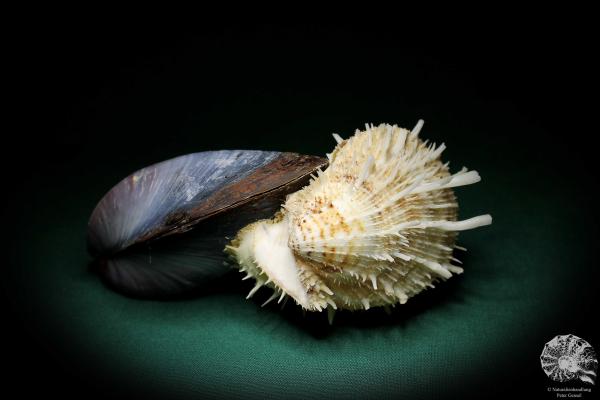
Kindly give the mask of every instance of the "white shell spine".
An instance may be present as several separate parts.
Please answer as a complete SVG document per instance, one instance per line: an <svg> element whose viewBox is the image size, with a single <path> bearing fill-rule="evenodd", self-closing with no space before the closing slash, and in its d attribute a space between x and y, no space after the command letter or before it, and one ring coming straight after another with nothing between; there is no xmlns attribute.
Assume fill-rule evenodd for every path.
<svg viewBox="0 0 600 400"><path fill-rule="evenodd" d="M288 197L279 214L272 220L259 221L241 230L226 250L237 262L248 278L253 277L257 283L250 296L262 285L273 288L276 296L290 296L305 309L312 311L344 309L367 309L371 307L404 304L410 298L440 279L444 280L464 271L453 256L457 232L491 224L491 215L484 215L457 222L458 206L452 188L479 182L478 172L463 169L452 175L440 160L445 145L436 146L422 141L418 136L423 124L421 119L412 131L386 124L377 126L367 125L365 130L346 140L334 133L338 145L328 157L331 165L324 171L319 170L308 186Z"/></svg>

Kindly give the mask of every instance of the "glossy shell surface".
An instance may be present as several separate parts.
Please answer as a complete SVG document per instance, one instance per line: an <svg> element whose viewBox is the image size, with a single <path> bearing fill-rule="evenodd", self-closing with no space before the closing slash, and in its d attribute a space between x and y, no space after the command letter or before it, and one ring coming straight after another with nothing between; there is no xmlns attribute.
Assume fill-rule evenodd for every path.
<svg viewBox="0 0 600 400"><path fill-rule="evenodd" d="M233 236L239 228L258 219L271 216L285 200L285 196L307 184L309 175L319 167L328 165L324 158L288 153L248 150L225 150L189 154L146 167L125 178L103 197L91 215L88 226L88 249L97 259L98 272L114 287L129 294L144 296L167 295L193 289L213 276L217 276L227 271L223 266L223 249L228 236Z"/></svg>

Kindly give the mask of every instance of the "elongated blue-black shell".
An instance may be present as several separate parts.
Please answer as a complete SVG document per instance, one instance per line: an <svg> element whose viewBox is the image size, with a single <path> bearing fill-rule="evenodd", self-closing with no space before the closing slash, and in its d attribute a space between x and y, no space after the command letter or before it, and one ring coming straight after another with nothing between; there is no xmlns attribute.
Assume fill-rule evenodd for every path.
<svg viewBox="0 0 600 400"><path fill-rule="evenodd" d="M88 224L88 249L95 258L95 268L110 286L127 294L143 297L162 297L180 294L203 286L229 270L222 265L226 259L223 250L229 239L242 227L259 219L272 217L284 201L286 195L298 190L307 184L311 173L327 165L327 160L319 157L288 153L241 150L225 150L190 154L149 166L132 174L113 187L101 200L93 211Z"/></svg>

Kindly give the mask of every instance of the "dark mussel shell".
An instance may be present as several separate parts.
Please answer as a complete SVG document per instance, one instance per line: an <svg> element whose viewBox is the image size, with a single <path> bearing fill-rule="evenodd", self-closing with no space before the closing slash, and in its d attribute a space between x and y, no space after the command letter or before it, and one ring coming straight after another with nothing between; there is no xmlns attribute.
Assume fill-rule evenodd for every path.
<svg viewBox="0 0 600 400"><path fill-rule="evenodd" d="M225 265L224 247L240 228L259 219L270 218L278 210L288 194L297 191L307 184L312 173L327 166L327 159L293 153L240 150L226 150L195 153L158 163L133 173L115 186L98 203L89 220L87 238L89 251L95 259L94 268L111 287L123 293L137 297L156 298L178 295L203 287L229 270Z"/></svg>

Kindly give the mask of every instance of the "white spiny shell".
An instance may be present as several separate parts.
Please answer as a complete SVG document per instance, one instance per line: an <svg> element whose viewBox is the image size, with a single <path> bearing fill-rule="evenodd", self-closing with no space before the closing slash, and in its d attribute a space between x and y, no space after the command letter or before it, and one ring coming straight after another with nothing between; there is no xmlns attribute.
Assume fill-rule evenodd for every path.
<svg viewBox="0 0 600 400"><path fill-rule="evenodd" d="M243 228L227 249L247 274L258 282L249 297L263 284L276 290L273 297L289 295L304 308L313 311L341 309L359 309L403 303L439 279L446 279L464 270L451 262L458 262L452 255L458 231L491 224L491 216L485 215L457 222L458 205L451 188L477 182L481 179L476 171L462 170L450 176L447 164L442 164L439 157L446 146L429 145L417 137L424 122L420 121L412 131L385 124L368 126L346 141L333 134L338 144L330 156L330 166L315 177L308 186L288 197L280 213L272 220L263 220Z"/></svg>

